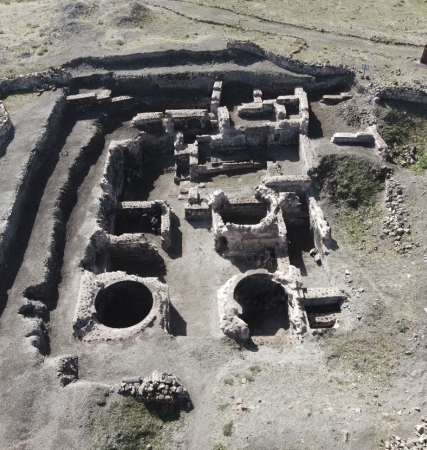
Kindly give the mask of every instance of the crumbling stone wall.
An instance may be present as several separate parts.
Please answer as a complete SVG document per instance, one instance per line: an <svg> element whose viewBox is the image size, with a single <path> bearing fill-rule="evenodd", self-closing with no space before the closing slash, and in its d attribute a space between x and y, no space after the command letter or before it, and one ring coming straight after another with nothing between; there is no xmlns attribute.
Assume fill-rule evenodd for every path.
<svg viewBox="0 0 427 450"><path fill-rule="evenodd" d="M0 99L0 151L2 145L6 140L8 136L10 131L12 130L13 126L8 113L2 101Z"/></svg>
<svg viewBox="0 0 427 450"><path fill-rule="evenodd" d="M226 256L237 256L256 255L267 249L273 249L278 245L284 244L286 240L286 228L281 214L279 214L280 207L276 201L269 206L269 211L259 224L253 225L241 225L230 223L225 224L221 215L221 211L225 204L230 203L227 196L222 190L217 190L213 194L208 203L212 210L212 222L216 248L220 249L226 239L227 246Z"/></svg>
<svg viewBox="0 0 427 450"><path fill-rule="evenodd" d="M427 91L425 87L400 86L390 85L380 85L374 84L371 90L374 96L384 99L398 100L411 102L427 104Z"/></svg>
<svg viewBox="0 0 427 450"><path fill-rule="evenodd" d="M3 97L11 93L22 91L30 91L42 88L42 89L62 86L66 86L73 79L70 73L61 68L54 68L46 71L37 73L31 73L27 75L20 75L2 78L0 81L0 97Z"/></svg>
<svg viewBox="0 0 427 450"><path fill-rule="evenodd" d="M220 322L220 329L227 336L240 342L247 342L250 338L250 331L247 323L242 320L239 316L242 312L242 305L235 300L235 291L237 286L245 279L252 277L258 277L277 284L282 287L287 297L286 313L288 314L290 323L294 334L298 336L304 335L307 331L307 325L306 318L300 303L302 292L299 290L300 284L298 280L298 274L294 272L285 274L278 272L271 274L266 269L250 270L244 274L236 275L233 277L223 286L218 290L218 303Z"/></svg>

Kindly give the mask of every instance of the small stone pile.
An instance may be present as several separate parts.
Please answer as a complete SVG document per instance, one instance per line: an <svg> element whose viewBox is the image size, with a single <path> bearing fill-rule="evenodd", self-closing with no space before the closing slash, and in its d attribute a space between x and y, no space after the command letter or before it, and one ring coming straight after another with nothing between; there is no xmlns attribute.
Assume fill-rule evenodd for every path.
<svg viewBox="0 0 427 450"><path fill-rule="evenodd" d="M416 431L415 432L416 437L406 439L406 440L394 435L390 441L385 442L385 450L410 449L427 449L427 419L423 417L422 419L423 423L415 426Z"/></svg>
<svg viewBox="0 0 427 450"><path fill-rule="evenodd" d="M386 206L389 214L382 219L383 233L393 238L396 251L405 253L411 250L414 244L408 237L410 234L410 226L404 216L409 214L404 206L403 193L401 185L392 176L386 179Z"/></svg>
<svg viewBox="0 0 427 450"><path fill-rule="evenodd" d="M135 397L136 399L145 403L152 402L156 403L175 404L186 405L187 407L191 406L189 394L187 390L182 384L181 380L173 374L159 371L154 371L150 376L143 379L139 377L128 377L123 379L120 387L118 393L122 395L130 395Z"/></svg>
<svg viewBox="0 0 427 450"><path fill-rule="evenodd" d="M397 144L391 148L391 155L395 161L396 161L403 167L409 166L414 164L417 162L416 149L415 145L407 145L400 149L397 148Z"/></svg>

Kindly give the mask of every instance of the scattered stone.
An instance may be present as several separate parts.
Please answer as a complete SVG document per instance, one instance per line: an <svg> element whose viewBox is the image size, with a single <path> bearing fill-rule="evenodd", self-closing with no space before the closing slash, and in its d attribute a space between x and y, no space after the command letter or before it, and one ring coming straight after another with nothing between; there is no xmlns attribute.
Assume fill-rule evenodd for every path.
<svg viewBox="0 0 427 450"><path fill-rule="evenodd" d="M130 377L124 378L118 393L122 395L132 395L138 400L147 403L162 403L170 405L184 406L189 404L191 405L189 394L187 390L182 384L181 380L173 374L159 371L154 371L150 376L143 379L139 377Z"/></svg>

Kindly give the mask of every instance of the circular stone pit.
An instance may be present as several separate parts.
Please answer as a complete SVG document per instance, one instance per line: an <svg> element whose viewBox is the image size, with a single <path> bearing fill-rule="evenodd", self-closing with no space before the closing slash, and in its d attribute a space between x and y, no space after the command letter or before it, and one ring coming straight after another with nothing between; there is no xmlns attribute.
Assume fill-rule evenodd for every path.
<svg viewBox="0 0 427 450"><path fill-rule="evenodd" d="M143 284L137 281L131 281L127 280L117 282L109 285L100 291L96 297L95 302L95 307L99 322L108 327L115 328L126 328L137 324L147 317L151 310L153 305L153 296L149 289Z"/></svg>

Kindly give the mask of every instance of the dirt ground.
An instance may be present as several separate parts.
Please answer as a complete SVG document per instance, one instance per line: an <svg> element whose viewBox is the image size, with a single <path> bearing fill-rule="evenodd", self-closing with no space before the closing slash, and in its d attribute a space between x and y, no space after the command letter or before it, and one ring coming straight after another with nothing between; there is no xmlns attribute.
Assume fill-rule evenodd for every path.
<svg viewBox="0 0 427 450"><path fill-rule="evenodd" d="M1 0L0 5L0 76L40 70L59 65L81 56L97 56L182 48L193 50L223 48L227 38L249 39L270 50L306 61L328 62L347 65L360 71L362 63L369 64L371 79L377 81L425 83L426 71L419 63L425 42L426 25L423 18L427 12L426 3L420 0L382 1L355 3L348 0L316 2L302 2L286 1L262 2L241 0L230 5L226 2L159 0L148 2L128 2L120 0L95 2L87 1L72 2Z"/></svg>
<svg viewBox="0 0 427 450"><path fill-rule="evenodd" d="M102 114L77 115L60 137L52 155L48 155L19 227L11 258L0 273L0 405L0 448L20 450L49 449L122 449L211 450L370 449L383 448L392 435L411 437L427 410L427 276L427 240L426 236L427 174L381 161L374 148L333 146L329 140L334 132L357 131L376 121L372 99L365 97L363 89L369 82L359 80L352 89L353 100L333 106L312 100L310 136L319 158L333 154L361 158L376 167L387 166L401 185L413 247L407 253L396 253L392 239L384 234L381 219L387 214L384 190L359 216L348 216L326 188L320 192L320 203L338 246L329 257L333 285L342 288L347 297L337 328L310 334L301 345L286 339L280 346L269 340L254 349L240 346L220 334L216 291L233 276L253 268L248 262L223 258L215 249L210 221L190 222L184 219L184 204L167 156L157 156L158 174L145 200L166 199L177 215L172 253L161 250L159 236L152 236L166 265L165 281L171 290L171 335L152 327L133 340L91 343L74 340L71 327L82 271L81 262L96 219L97 195L110 141L137 137L138 132L124 114L106 124ZM0 0L0 75L44 69L83 55L123 54L164 49L223 49L227 37L246 38L285 55L295 51L297 58L347 64L358 69L362 61L372 64L371 78L376 81L425 82L425 68L417 63L424 44L426 3L416 0L384 1L362 5L347 1L314 3L239 1L230 6L225 2L154 0L150 3L113 1L87 2L25 2ZM51 235L47 225L70 164L63 159L78 157L80 148L92 138L100 126L103 136L91 149L67 205L62 244L56 250L61 253L57 291L47 302L49 350L44 356L30 343L35 335L34 321L19 314L26 290L41 274L40 264ZM156 436L148 435L126 443L124 436L136 436L138 425L124 407L115 423L113 411L124 401L116 392L123 376L148 375L155 369L176 373L190 392L193 408L163 421ZM54 93L9 96L4 101L15 127L15 136L8 148L26 152L22 144L42 130L41 121L27 128L28 115L46 107ZM307 233L290 230L290 240L296 242L291 259L301 269L305 286L330 286L330 276L310 258L311 241ZM251 195L267 170L230 176L220 175L205 181L201 190L207 195L219 187L234 195ZM57 358L68 354L79 356L79 380L61 388L57 374ZM286 173L299 174L300 164L291 150L283 153L282 168ZM8 183L12 180L11 154L7 152L0 156L0 170ZM268 72L271 66L258 64L255 70Z"/></svg>

